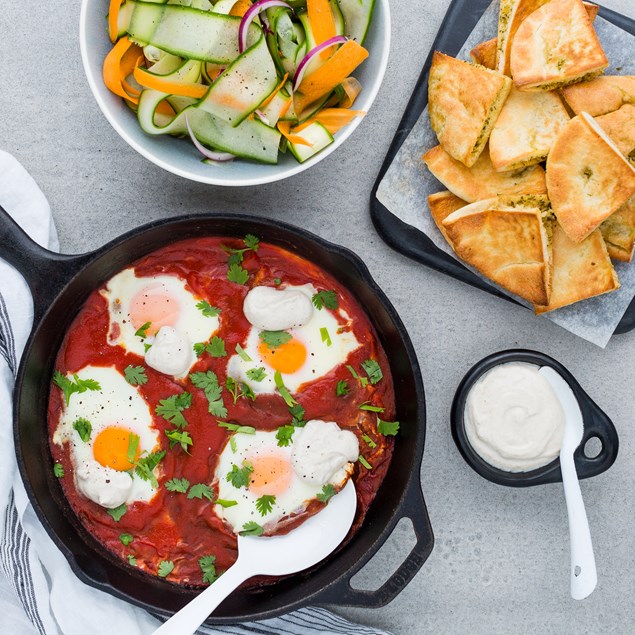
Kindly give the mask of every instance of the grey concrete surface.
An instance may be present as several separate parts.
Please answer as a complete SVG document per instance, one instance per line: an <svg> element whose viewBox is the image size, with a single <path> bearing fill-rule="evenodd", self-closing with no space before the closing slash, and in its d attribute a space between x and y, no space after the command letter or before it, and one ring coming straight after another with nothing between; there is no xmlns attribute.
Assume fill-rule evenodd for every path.
<svg viewBox="0 0 635 635"><path fill-rule="evenodd" d="M393 3L393 45L387 75L375 105L349 142L313 169L282 183L257 188L231 189L198 185L170 175L139 156L122 141L101 114L83 77L77 35L80 3L62 0L54 5L3 1L0 21L0 147L16 155L31 172L52 205L64 252L83 252L145 222L182 213L216 211L246 212L296 223L358 252L397 308L412 337L421 363L428 401L427 441L421 479L436 537L435 550L415 579L392 604L374 611L339 608L343 615L402 634L423 633L632 633L635 629L635 455L634 395L635 333L615 337L603 351L533 315L429 270L388 249L373 229L368 214L368 194L448 4L448 0L401 0ZM572 601L568 589L569 551L566 513L560 485L521 490L505 489L482 480L461 460L449 433L449 409L456 386L467 369L486 354L508 347L526 347L544 351L564 363L617 425L621 439L620 456L611 471L582 484L595 546L599 580L597 591L585 602ZM377 588L412 545L412 532L406 521L356 582L365 588ZM605 0L604 5L635 18L634 0Z"/></svg>

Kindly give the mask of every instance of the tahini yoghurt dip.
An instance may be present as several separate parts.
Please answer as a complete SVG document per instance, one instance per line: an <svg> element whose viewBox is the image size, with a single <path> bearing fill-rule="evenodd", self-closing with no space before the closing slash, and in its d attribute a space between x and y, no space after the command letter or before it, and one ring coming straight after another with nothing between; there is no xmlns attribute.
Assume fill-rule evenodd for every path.
<svg viewBox="0 0 635 635"><path fill-rule="evenodd" d="M565 416L559 399L548 381L538 372L539 366L526 363L503 363L486 372L472 387L466 400L465 415L465 428L469 442L475 451L486 461L493 466L509 472L522 472L532 470L548 464L559 455L565 426Z"/></svg>

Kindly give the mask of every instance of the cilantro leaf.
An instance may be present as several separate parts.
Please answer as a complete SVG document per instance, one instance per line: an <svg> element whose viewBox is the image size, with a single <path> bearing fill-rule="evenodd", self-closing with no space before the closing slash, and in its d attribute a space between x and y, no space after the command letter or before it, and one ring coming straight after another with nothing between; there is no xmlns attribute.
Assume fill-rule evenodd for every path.
<svg viewBox="0 0 635 635"><path fill-rule="evenodd" d="M251 434L255 434L256 431L254 427L250 426L245 426L237 424L227 422L217 421L219 427L224 428L230 431L237 433Z"/></svg>
<svg viewBox="0 0 635 635"><path fill-rule="evenodd" d="M262 341L267 345L269 349L275 349L288 342L292 339L292 335L285 331L269 331L265 330L260 332L259 336Z"/></svg>
<svg viewBox="0 0 635 635"><path fill-rule="evenodd" d="M56 478L62 478L65 474L63 466L59 463L55 463L53 467L53 471Z"/></svg>
<svg viewBox="0 0 635 635"><path fill-rule="evenodd" d="M128 554L130 555L127 555L128 562L131 566L135 566L137 565L137 561L135 556Z"/></svg>
<svg viewBox="0 0 635 635"><path fill-rule="evenodd" d="M171 561L162 560L159 563L157 571L158 576L162 578L166 578L174 569L174 563Z"/></svg>
<svg viewBox="0 0 635 635"><path fill-rule="evenodd" d="M373 449L377 447L377 445L375 441L369 436L365 434L361 437L371 449Z"/></svg>
<svg viewBox="0 0 635 635"><path fill-rule="evenodd" d="M154 474L154 470L165 456L166 452L164 450L151 453L146 456L139 458L135 467L135 473L143 480L149 481L155 489L158 488L158 482Z"/></svg>
<svg viewBox="0 0 635 635"><path fill-rule="evenodd" d="M289 411L293 418L292 417L291 425L298 427L303 427L306 425L306 421L304 420L305 410L300 404L297 403L289 407Z"/></svg>
<svg viewBox="0 0 635 635"><path fill-rule="evenodd" d="M222 311L218 308L213 306L206 300L202 300L196 304L196 308L200 310L205 317L215 317Z"/></svg>
<svg viewBox="0 0 635 635"><path fill-rule="evenodd" d="M189 455L188 446L193 446L193 441L191 437L187 431L183 431L176 429L171 430L166 430L165 433L170 441L170 449L174 448L178 443L184 451Z"/></svg>
<svg viewBox="0 0 635 635"><path fill-rule="evenodd" d="M128 441L127 454L127 458L130 463L134 464L136 458L140 440L139 435L132 433L130 433Z"/></svg>
<svg viewBox="0 0 635 635"><path fill-rule="evenodd" d="M349 371L353 377L354 379L358 380L360 384L362 387L366 387L368 384L368 378L364 377L359 376L359 375L351 365L347 365L346 367Z"/></svg>
<svg viewBox="0 0 635 635"><path fill-rule="evenodd" d="M181 479L175 477L169 480L165 483L166 488L168 491L182 493L186 493L189 487L190 483L187 478L179 478Z"/></svg>
<svg viewBox="0 0 635 635"><path fill-rule="evenodd" d="M250 476L253 471L253 467L249 464L243 461L243 467L241 468L234 464L232 466L232 470L227 475L226 480L232 484L235 487L239 489L242 487L248 487L250 480Z"/></svg>
<svg viewBox="0 0 635 635"><path fill-rule="evenodd" d="M361 410L368 411L376 413L383 413L385 410L385 408L377 406L373 406L370 402L365 402L359 406L360 411Z"/></svg>
<svg viewBox="0 0 635 635"><path fill-rule="evenodd" d="M214 502L214 503L219 505L224 508L228 508L234 506L238 504L237 501L232 500L218 499Z"/></svg>
<svg viewBox="0 0 635 635"><path fill-rule="evenodd" d="M248 362L252 362L253 360L239 344L236 344L235 348L235 352L240 356L243 361Z"/></svg>
<svg viewBox="0 0 635 635"><path fill-rule="evenodd" d="M248 378L254 381L259 382L263 381L266 377L265 367L259 367L257 368L253 368L246 371L246 374Z"/></svg>
<svg viewBox="0 0 635 635"><path fill-rule="evenodd" d="M202 499L203 496L213 503L213 491L212 487L206 484L202 483L198 483L191 486L187 496L188 499L194 499L192 498Z"/></svg>
<svg viewBox="0 0 635 635"><path fill-rule="evenodd" d="M240 264L236 263L232 263L229 267L227 273L227 279L232 282L243 285L248 281L249 275L248 271L241 266Z"/></svg>
<svg viewBox="0 0 635 635"><path fill-rule="evenodd" d="M398 433L400 425L398 421L393 422L383 421L377 415L377 429L379 433L385 436L394 436Z"/></svg>
<svg viewBox="0 0 635 635"><path fill-rule="evenodd" d="M264 516L272 511L273 506L276 501L276 497L272 495L264 495L256 500L256 507L261 516Z"/></svg>
<svg viewBox="0 0 635 635"><path fill-rule="evenodd" d="M358 457L358 461L367 469L372 471L372 467L365 458L361 455Z"/></svg>
<svg viewBox="0 0 635 635"><path fill-rule="evenodd" d="M362 367L367 374L371 384L374 385L378 383L383 377L383 374L381 368L376 360L372 359L367 359L362 363Z"/></svg>
<svg viewBox="0 0 635 635"><path fill-rule="evenodd" d="M324 485L321 492L316 495L317 500L321 502L326 503L336 494L335 489L333 485L329 483Z"/></svg>
<svg viewBox="0 0 635 635"><path fill-rule="evenodd" d="M264 532L263 527L254 521L249 521L243 525L243 530L238 533L242 536L261 536Z"/></svg>
<svg viewBox="0 0 635 635"><path fill-rule="evenodd" d="M259 247L259 242L260 244L259 238L252 234L247 234L243 241L248 250L258 251Z"/></svg>
<svg viewBox="0 0 635 635"><path fill-rule="evenodd" d="M214 336L209 342L206 346L206 350L212 357L217 358L225 357L227 354L225 348L225 343L223 339L218 336Z"/></svg>
<svg viewBox="0 0 635 635"><path fill-rule="evenodd" d="M140 339L145 339L147 336L147 332L148 330L151 326L151 322L146 322L135 332L135 336L142 338Z"/></svg>
<svg viewBox="0 0 635 635"><path fill-rule="evenodd" d="M205 351L206 349L207 344L204 342L198 342L193 345L193 349L197 358L201 357Z"/></svg>
<svg viewBox="0 0 635 635"><path fill-rule="evenodd" d="M290 445L291 441L295 428L292 424L279 427L276 434L277 445L281 447L286 447Z"/></svg>
<svg viewBox="0 0 635 635"><path fill-rule="evenodd" d="M97 381L90 379L80 379L77 374L73 374L73 379L69 378L56 369L53 376L53 381L64 393L66 405L69 406L70 398L74 393L82 393L88 390L95 391L101 391L101 386Z"/></svg>
<svg viewBox="0 0 635 635"><path fill-rule="evenodd" d="M328 330L326 327L321 327L320 330L321 337L321 341L326 344L327 347L331 347L332 343Z"/></svg>
<svg viewBox="0 0 635 635"><path fill-rule="evenodd" d="M120 533L119 538L120 542L125 546L127 546L133 542L134 538L131 534L127 533Z"/></svg>
<svg viewBox="0 0 635 635"><path fill-rule="evenodd" d="M283 382L282 376L280 372L276 370L274 376L274 382L280 394L283 398L288 407L298 404L295 400L291 395L289 391L286 387Z"/></svg>
<svg viewBox="0 0 635 635"><path fill-rule="evenodd" d="M77 418L73 424L73 428L78 434L83 442L89 442L92 431L92 427L91 422L84 418Z"/></svg>
<svg viewBox="0 0 635 635"><path fill-rule="evenodd" d="M348 382L344 380L340 380L337 384L336 389L336 396L340 397L343 396L347 395L350 391L348 384Z"/></svg>
<svg viewBox="0 0 635 635"><path fill-rule="evenodd" d="M312 301L317 310L321 310L324 306L328 309L337 309L339 306L339 304L336 291L330 290L332 291L320 291L316 293L312 296Z"/></svg>
<svg viewBox="0 0 635 635"><path fill-rule="evenodd" d="M124 373L125 378L128 383L132 385L142 385L146 384L148 380L144 366L134 366L130 365L125 368Z"/></svg>
<svg viewBox="0 0 635 635"><path fill-rule="evenodd" d="M203 574L203 582L207 584L211 584L218 578L215 566L216 558L214 555L202 556L198 561L200 567Z"/></svg>
<svg viewBox="0 0 635 635"><path fill-rule="evenodd" d="M227 410L224 405L222 397L222 388L219 383L217 376L212 370L205 372L199 372L190 374L189 378L196 387L202 389L208 401L208 412L221 419L227 417Z"/></svg>
<svg viewBox="0 0 635 635"><path fill-rule="evenodd" d="M250 399L254 401L256 397L252 389L246 384L241 382L237 382L231 377L227 377L225 385L227 389L233 397L233 402L235 405L240 397L245 397Z"/></svg>
<svg viewBox="0 0 635 635"><path fill-rule="evenodd" d="M155 409L155 413L180 428L186 427L189 424L181 412L190 407L192 398L190 393L184 392L161 400Z"/></svg>
<svg viewBox="0 0 635 635"><path fill-rule="evenodd" d="M107 509L107 513L112 517L115 522L119 521L127 511L127 507L125 503L124 503L119 506L113 509Z"/></svg>

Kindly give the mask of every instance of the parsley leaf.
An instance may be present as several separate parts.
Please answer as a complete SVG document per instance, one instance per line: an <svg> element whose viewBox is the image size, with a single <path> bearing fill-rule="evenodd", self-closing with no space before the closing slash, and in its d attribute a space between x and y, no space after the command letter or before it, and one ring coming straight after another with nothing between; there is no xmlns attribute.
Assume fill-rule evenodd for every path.
<svg viewBox="0 0 635 635"><path fill-rule="evenodd" d="M377 406L373 406L370 402L365 402L359 406L360 411L361 410L368 411L378 413L383 413L385 410L385 408Z"/></svg>
<svg viewBox="0 0 635 635"><path fill-rule="evenodd" d="M207 584L211 584L218 578L215 567L216 558L214 555L202 556L198 561L200 567L203 574L203 582Z"/></svg>
<svg viewBox="0 0 635 635"><path fill-rule="evenodd" d="M227 275L227 279L232 282L243 285L248 281L249 275L248 271L241 266L240 264L236 263L232 263L228 269Z"/></svg>
<svg viewBox="0 0 635 635"><path fill-rule="evenodd" d="M53 381L64 393L66 405L69 405L71 395L75 393L82 393L88 390L95 391L101 391L101 386L97 381L90 379L80 379L77 374L73 374L73 380L67 377L59 371L55 370L53 377Z"/></svg>
<svg viewBox="0 0 635 635"><path fill-rule="evenodd" d="M336 291L330 290L332 291L320 291L316 293L312 296L312 301L317 310L321 310L324 306L328 309L337 309L339 305Z"/></svg>
<svg viewBox="0 0 635 635"><path fill-rule="evenodd" d="M188 446L193 446L193 441L191 437L187 431L181 431L177 429L172 430L166 430L165 433L170 441L170 449L174 448L178 443L184 451L189 455Z"/></svg>
<svg viewBox="0 0 635 635"><path fill-rule="evenodd" d="M351 365L347 365L346 367L349 371L353 377L354 379L358 380L360 384L362 387L366 387L368 384L368 379L365 377L360 377L359 375Z"/></svg>
<svg viewBox="0 0 635 635"><path fill-rule="evenodd" d="M306 425L306 421L304 420L305 410L300 404L297 403L289 407L289 411L293 418L291 424L296 427L303 427Z"/></svg>
<svg viewBox="0 0 635 635"><path fill-rule="evenodd" d="M273 506L276 501L276 497L272 495L264 495L256 500L256 507L261 516L264 516L272 511Z"/></svg>
<svg viewBox="0 0 635 635"><path fill-rule="evenodd" d="M204 342L198 342L193 345L193 349L197 358L201 357L205 351L206 349L207 344Z"/></svg>
<svg viewBox="0 0 635 635"><path fill-rule="evenodd" d="M120 542L125 546L127 546L133 542L134 538L131 534L127 533L120 533L119 538Z"/></svg>
<svg viewBox="0 0 635 635"><path fill-rule="evenodd" d="M295 428L292 424L279 427L276 434L277 445L281 447L286 447L290 445L291 441Z"/></svg>
<svg viewBox="0 0 635 635"><path fill-rule="evenodd" d="M340 397L343 396L347 395L350 391L349 387L348 386L348 382L344 380L340 380L337 384L336 389L336 396Z"/></svg>
<svg viewBox="0 0 635 635"><path fill-rule="evenodd" d="M84 418L78 418L73 424L73 428L78 434L83 442L88 442L90 438L92 431L92 427L91 422Z"/></svg>
<svg viewBox="0 0 635 635"><path fill-rule="evenodd" d="M189 487L190 483L187 478L182 478L180 479L175 477L169 480L165 484L167 491L182 493L186 493Z"/></svg>
<svg viewBox="0 0 635 635"><path fill-rule="evenodd" d="M326 343L327 347L331 347L332 343L328 330L326 327L321 327L320 329L321 339L322 343Z"/></svg>
<svg viewBox="0 0 635 635"><path fill-rule="evenodd" d="M148 330L151 326L151 322L146 322L135 332L135 336L142 338L140 339L145 339L147 336L147 332Z"/></svg>
<svg viewBox="0 0 635 635"><path fill-rule="evenodd" d="M239 489L242 487L248 487L250 480L250 476L253 471L253 467L249 464L243 461L243 467L241 468L234 464L232 466L232 470L227 475L226 480L232 484L235 487Z"/></svg>
<svg viewBox="0 0 635 635"><path fill-rule="evenodd" d="M385 436L393 436L397 434L399 430L400 424L398 421L393 422L383 421L377 415L377 429L379 433Z"/></svg>
<svg viewBox="0 0 635 635"><path fill-rule="evenodd" d="M250 426L245 426L237 424L227 422L217 421L219 427L224 428L230 431L237 433L251 434L255 434L256 431L254 427Z"/></svg>
<svg viewBox="0 0 635 635"><path fill-rule="evenodd" d="M333 485L329 483L324 485L321 492L316 495L317 500L321 502L326 503L336 494L335 489Z"/></svg>
<svg viewBox="0 0 635 635"><path fill-rule="evenodd" d="M248 378L254 381L259 382L263 381L266 377L266 372L264 367L259 367L257 368L253 368L246 371L246 374Z"/></svg>
<svg viewBox="0 0 635 635"><path fill-rule="evenodd" d="M202 499L203 496L213 503L213 489L208 485L203 483L199 483L191 486L190 490L187 496L188 499L194 499L192 498Z"/></svg>
<svg viewBox="0 0 635 635"><path fill-rule="evenodd" d="M146 384L148 380L144 366L134 366L130 365L125 368L124 373L125 378L128 383L132 385L142 385Z"/></svg>
<svg viewBox="0 0 635 635"><path fill-rule="evenodd" d="M53 468L54 476L58 478L62 478L65 474L63 466L59 463L55 463Z"/></svg>
<svg viewBox="0 0 635 635"><path fill-rule="evenodd" d="M262 341L267 345L269 349L275 349L288 342L292 339L292 335L285 331L269 331L265 330L260 332L259 336Z"/></svg>
<svg viewBox="0 0 635 635"><path fill-rule="evenodd" d="M363 369L367 374L371 384L374 385L376 384L383 378L383 374L381 368L376 360L372 359L366 359L362 364Z"/></svg>
<svg viewBox="0 0 635 635"><path fill-rule="evenodd" d="M242 536L261 536L264 532L263 527L254 521L249 521L243 525L243 530L238 533Z"/></svg>
<svg viewBox="0 0 635 635"><path fill-rule="evenodd" d="M214 336L209 342L206 346L206 350L212 357L217 358L225 357L227 354L225 348L225 343L223 339L218 336Z"/></svg>
<svg viewBox="0 0 635 635"><path fill-rule="evenodd" d="M199 372L190 374L189 378L196 387L202 389L208 401L208 412L221 419L227 417L227 410L224 405L222 397L222 388L219 383L217 376L212 370L205 372Z"/></svg>
<svg viewBox="0 0 635 635"><path fill-rule="evenodd" d="M239 344L236 344L235 351L241 358L243 361L248 362L252 362L253 360Z"/></svg>
<svg viewBox="0 0 635 635"><path fill-rule="evenodd" d="M184 392L161 400L155 409L155 413L172 423L179 428L187 427L188 423L183 415L182 411L190 407L192 398L190 393Z"/></svg>
<svg viewBox="0 0 635 635"><path fill-rule="evenodd" d="M136 458L140 439L138 434L130 433L128 441L127 454L127 458L130 463L134 464Z"/></svg>
<svg viewBox="0 0 635 635"><path fill-rule="evenodd" d="M202 300L196 304L196 308L200 310L205 317L215 317L222 311L218 308L213 306L206 300Z"/></svg>
<svg viewBox="0 0 635 635"><path fill-rule="evenodd" d="M238 504L237 501L221 499L217 499L214 503L221 506L221 507L226 508L234 506Z"/></svg>
<svg viewBox="0 0 635 635"><path fill-rule="evenodd" d="M154 470L165 456L166 452L163 450L151 453L146 456L139 458L135 467L135 473L143 480L150 481L152 485L155 489L158 488L158 482L153 472Z"/></svg>
<svg viewBox="0 0 635 635"><path fill-rule="evenodd" d="M372 467L365 458L361 455L358 457L358 461L367 469L372 471Z"/></svg>
<svg viewBox="0 0 635 635"><path fill-rule="evenodd" d="M127 511L127 507L125 503L124 503L119 506L113 509L108 509L107 512L113 519L116 523L120 520Z"/></svg>
<svg viewBox="0 0 635 635"><path fill-rule="evenodd" d="M171 561L161 560L158 566L157 573L159 577L164 578L168 576L172 572L174 568L174 563Z"/></svg>
<svg viewBox="0 0 635 635"><path fill-rule="evenodd" d="M286 387L283 382L282 376L280 372L276 370L274 376L274 382L280 394L283 398L288 407L290 407L297 404L297 403L290 393Z"/></svg>
<svg viewBox="0 0 635 635"><path fill-rule="evenodd" d="M135 557L135 556L129 554L127 557L128 561L128 562L131 566L135 566L137 565L137 561Z"/></svg>
<svg viewBox="0 0 635 635"><path fill-rule="evenodd" d="M361 437L371 449L373 449L377 447L377 445L375 441L369 436L365 434Z"/></svg>

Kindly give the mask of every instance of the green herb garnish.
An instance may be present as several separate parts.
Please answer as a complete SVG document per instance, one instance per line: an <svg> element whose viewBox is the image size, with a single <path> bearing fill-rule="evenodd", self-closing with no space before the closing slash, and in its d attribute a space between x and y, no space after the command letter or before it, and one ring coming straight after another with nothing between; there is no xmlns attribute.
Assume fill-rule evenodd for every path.
<svg viewBox="0 0 635 635"><path fill-rule="evenodd" d="M165 484L167 491L182 493L186 493L189 487L190 483L187 478L173 478L165 482Z"/></svg>
<svg viewBox="0 0 635 635"><path fill-rule="evenodd" d="M78 418L73 424L73 428L78 434L83 442L88 442L90 438L92 431L92 427L91 422L84 418Z"/></svg>
<svg viewBox="0 0 635 635"><path fill-rule="evenodd" d="M373 406L370 402L365 402L359 406L360 411L361 410L368 411L378 413L383 413L385 410L385 408L377 406Z"/></svg>
<svg viewBox="0 0 635 635"><path fill-rule="evenodd" d="M190 490L187 496L188 499L194 499L192 498L202 499L202 496L206 498L211 502L213 502L213 489L208 485L203 483L199 483L191 486Z"/></svg>
<svg viewBox="0 0 635 635"><path fill-rule="evenodd" d="M238 533L242 536L261 536L264 532L263 527L254 521L249 521L243 525L243 530Z"/></svg>
<svg viewBox="0 0 635 635"><path fill-rule="evenodd" d="M377 447L377 445L375 441L370 437L368 435L364 434L362 438L371 449L373 449Z"/></svg>
<svg viewBox="0 0 635 635"><path fill-rule="evenodd" d="M53 470L55 477L60 478L64 477L65 473L63 466L59 463L55 463L53 469Z"/></svg>
<svg viewBox="0 0 635 635"><path fill-rule="evenodd" d="M254 381L259 382L263 381L266 377L266 372L264 367L259 367L257 368L253 368L246 371L246 374L248 378Z"/></svg>
<svg viewBox="0 0 635 635"><path fill-rule="evenodd" d="M206 346L206 350L212 357L217 358L225 357L227 354L225 348L225 343L223 339L218 336L214 336Z"/></svg>
<svg viewBox="0 0 635 635"><path fill-rule="evenodd" d="M206 317L215 317L222 311L218 308L213 306L206 300L202 300L195 305L202 313Z"/></svg>
<svg viewBox="0 0 635 635"><path fill-rule="evenodd" d="M125 378L128 383L132 385L142 385L146 384L148 380L144 366L134 366L130 365L125 368L124 373Z"/></svg>
<svg viewBox="0 0 635 635"><path fill-rule="evenodd" d="M248 271L239 264L234 263L229 266L227 274L227 279L232 282L243 285L248 281L249 275Z"/></svg>
<svg viewBox="0 0 635 635"><path fill-rule="evenodd" d="M329 483L324 485L321 492L316 495L317 500L323 503L327 503L335 494L335 489L333 485Z"/></svg>
<svg viewBox="0 0 635 635"><path fill-rule="evenodd" d="M142 338L140 339L145 339L147 336L147 332L148 330L151 326L151 322L146 322L135 332L135 336Z"/></svg>
<svg viewBox="0 0 635 635"><path fill-rule="evenodd" d="M113 509L108 509L107 512L113 519L116 523L124 516L127 511L127 507L125 503Z"/></svg>
<svg viewBox="0 0 635 635"><path fill-rule="evenodd" d="M208 412L215 416L222 419L227 416L227 410L224 405L222 397L222 388L219 383L217 376L212 370L205 372L190 373L189 378L196 387L202 389L208 401Z"/></svg>
<svg viewBox="0 0 635 635"><path fill-rule="evenodd" d="M312 296L312 301L317 310L321 310L324 306L328 309L337 309L339 305L336 291L330 290L332 291L320 291Z"/></svg>
<svg viewBox="0 0 635 635"><path fill-rule="evenodd" d="M377 418L377 429L379 433L385 436L393 436L397 434L399 430L400 424L398 421L390 422L381 420L378 416Z"/></svg>
<svg viewBox="0 0 635 635"><path fill-rule="evenodd" d="M280 371L276 370L274 376L274 382L278 391L284 400L287 406L290 407L296 405L297 403L288 390L285 386Z"/></svg>
<svg viewBox="0 0 635 635"><path fill-rule="evenodd" d="M232 470L227 475L226 479L235 487L239 489L243 487L248 487L250 480L250 476L253 471L253 467L247 462L243 462L243 467L241 468L234 464L232 466Z"/></svg>
<svg viewBox="0 0 635 635"><path fill-rule="evenodd" d="M372 470L372 467L361 454L358 459L361 465L362 464L366 469L371 470Z"/></svg>
<svg viewBox="0 0 635 635"><path fill-rule="evenodd" d="M174 563L172 561L168 561L162 560L164 561L159 562L157 573L160 578L165 578L173 571L174 567Z"/></svg>
<svg viewBox="0 0 635 635"><path fill-rule="evenodd" d="M264 495L256 500L256 507L258 512L263 516L271 512L274 505L276 501L276 497L272 495Z"/></svg>
<svg viewBox="0 0 635 635"><path fill-rule="evenodd" d="M238 344L236 344L235 351L245 362L250 362L254 361L251 358L242 347Z"/></svg>
<svg viewBox="0 0 635 635"><path fill-rule="evenodd" d="M235 424L227 422L218 421L218 426L228 430L236 433L251 434L255 434L256 431L254 427Z"/></svg>
<svg viewBox="0 0 635 635"><path fill-rule="evenodd" d="M73 379L70 379L60 372L56 370L53 376L53 381L64 393L66 404L68 407L72 394L86 392L87 390L96 391L100 391L101 387L99 383L92 379L80 379L77 374L73 374Z"/></svg>
<svg viewBox="0 0 635 635"><path fill-rule="evenodd" d="M383 374L381 368L376 360L372 359L367 359L362 363L362 367L367 374L370 382L373 385L377 384L383 377Z"/></svg>
<svg viewBox="0 0 635 635"><path fill-rule="evenodd" d="M328 330L325 326L320 328L321 339L323 343L326 343L327 347L331 347L332 343Z"/></svg>
<svg viewBox="0 0 635 635"><path fill-rule="evenodd" d="M269 349L275 349L288 342L292 339L292 335L285 331L261 331L259 335L260 339L267 345Z"/></svg>
<svg viewBox="0 0 635 635"><path fill-rule="evenodd" d="M129 463L134 464L135 462L140 440L139 435L132 433L129 436L127 451L127 458Z"/></svg>
<svg viewBox="0 0 635 635"><path fill-rule="evenodd" d="M135 467L135 473L143 480L149 481L155 489L158 488L158 482L154 474L154 470L165 456L166 452L162 450L151 453L139 458Z"/></svg>
<svg viewBox="0 0 635 635"><path fill-rule="evenodd" d="M291 441L295 428L293 425L286 425L278 428L276 435L277 445L281 447L286 447L290 445Z"/></svg>
<svg viewBox="0 0 635 635"><path fill-rule="evenodd" d="M187 431L183 431L176 429L172 430L166 430L165 433L168 438L170 442L170 449L174 448L178 444L189 455L188 447L193 445L193 440Z"/></svg>
<svg viewBox="0 0 635 635"><path fill-rule="evenodd" d="M191 405L192 398L190 393L186 392L174 395L162 400L161 399L154 412L179 428L187 427L188 423L182 413L184 409L188 409Z"/></svg>
<svg viewBox="0 0 635 635"><path fill-rule="evenodd" d="M348 386L348 382L344 380L340 380L337 384L336 389L336 396L340 397L343 396L347 395L350 391L349 387Z"/></svg>
<svg viewBox="0 0 635 635"><path fill-rule="evenodd" d="M361 377L350 364L345 367L349 370L354 379L358 380L358 381L362 387L366 387L368 384L368 379L365 377Z"/></svg>
<svg viewBox="0 0 635 635"><path fill-rule="evenodd" d="M203 582L207 584L212 584L218 577L216 573L215 564L216 558L214 555L202 556L198 561L200 567L203 574Z"/></svg>
<svg viewBox="0 0 635 635"><path fill-rule="evenodd" d="M133 542L134 538L131 534L127 533L120 533L119 538L120 542L125 546L127 546Z"/></svg>

